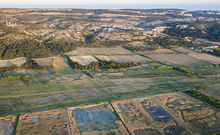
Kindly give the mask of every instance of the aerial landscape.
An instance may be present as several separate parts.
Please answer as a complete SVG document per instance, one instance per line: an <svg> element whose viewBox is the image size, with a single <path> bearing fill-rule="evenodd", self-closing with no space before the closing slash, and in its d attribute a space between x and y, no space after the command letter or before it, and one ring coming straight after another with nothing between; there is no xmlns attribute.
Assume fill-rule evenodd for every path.
<svg viewBox="0 0 220 135"><path fill-rule="evenodd" d="M88 8L28 8L4 7L0 7L0 135L132 135L220 135L220 10L193 10L178 8L162 8L148 9L126 8L113 9L109 8L98 9Z"/></svg>

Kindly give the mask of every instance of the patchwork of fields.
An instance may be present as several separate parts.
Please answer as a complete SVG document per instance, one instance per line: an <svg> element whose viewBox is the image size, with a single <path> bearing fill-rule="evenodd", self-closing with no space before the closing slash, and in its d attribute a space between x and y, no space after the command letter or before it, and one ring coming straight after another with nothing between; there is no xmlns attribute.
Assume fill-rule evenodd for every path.
<svg viewBox="0 0 220 135"><path fill-rule="evenodd" d="M215 133L219 133L220 129L219 91L220 89L220 69L218 63L219 58L204 54L197 54L188 52L183 48L175 50L161 50L152 54L144 52L140 55L122 48L79 48L72 52L67 54L71 61L76 62L82 65L87 65L93 61L101 60L114 61L120 63L143 62L144 64L130 68L87 70L78 70L70 68L68 64L68 58L60 56L34 59L38 64L44 66L53 66L55 69L39 70L19 70L3 73L0 77L0 117L0 134L30 134L46 134L95 135L99 134L116 135L125 135L129 134L136 135L150 134L155 135L204 134ZM192 91L197 91L207 98L204 100L199 97L183 94ZM176 67L184 67L185 70ZM190 76L187 72L193 73Z"/></svg>
<svg viewBox="0 0 220 135"><path fill-rule="evenodd" d="M214 133L220 132L220 110L205 103L180 92L172 92L174 93L163 94L130 99L118 101L105 102L83 106L73 107L63 109L59 109L21 114L17 119L14 115L5 117L0 117L0 133L10 133L15 132L19 135L40 134L50 134L89 135L105 134L124 135L130 134L133 135L141 135L145 134L156 135L169 135L188 134L192 135Z"/></svg>

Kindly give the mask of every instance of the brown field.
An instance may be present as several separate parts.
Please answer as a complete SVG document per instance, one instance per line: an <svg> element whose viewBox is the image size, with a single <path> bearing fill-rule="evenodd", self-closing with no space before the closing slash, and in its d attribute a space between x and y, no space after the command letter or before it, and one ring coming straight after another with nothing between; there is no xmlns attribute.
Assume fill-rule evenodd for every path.
<svg viewBox="0 0 220 135"><path fill-rule="evenodd" d="M14 116L0 117L0 135L12 135L14 130L14 125L16 118L16 116L12 115Z"/></svg>
<svg viewBox="0 0 220 135"><path fill-rule="evenodd" d="M69 133L68 120L66 114L66 112L67 111L59 109L61 110L53 110L40 112L36 112L22 115L19 117L19 122L16 131L16 135L31 135L35 134L42 135L65 135Z"/></svg>
<svg viewBox="0 0 220 135"><path fill-rule="evenodd" d="M126 135L128 134L125 128L122 123L115 114L113 108L107 103L103 103L101 104L95 104L87 106L69 108L68 111L69 120L71 124L71 131L73 135L94 135L103 134L112 135L110 134L119 135Z"/></svg>
<svg viewBox="0 0 220 135"><path fill-rule="evenodd" d="M172 49L178 52L185 53L193 53L193 51L185 48L174 48L176 49Z"/></svg>
<svg viewBox="0 0 220 135"><path fill-rule="evenodd" d="M52 64L54 68L58 69L61 68L68 68L69 66L67 63L67 59L62 57L54 57Z"/></svg>
<svg viewBox="0 0 220 135"><path fill-rule="evenodd" d="M156 49L156 50L142 51L138 51L138 53L145 54L169 54L172 53L170 54L174 53L175 53L175 52L169 49Z"/></svg>
<svg viewBox="0 0 220 135"><path fill-rule="evenodd" d="M133 53L128 50L125 49L120 47L116 47L118 48L78 48L75 50L71 52L65 54L72 56L90 55L132 55Z"/></svg>
<svg viewBox="0 0 220 135"><path fill-rule="evenodd" d="M208 54L200 53L189 53L188 56L190 56L194 58L206 61L213 64L220 64L220 58L218 57L213 56Z"/></svg>
<svg viewBox="0 0 220 135"><path fill-rule="evenodd" d="M145 97L143 98L133 99L121 101L113 102L113 105L122 120L126 125L132 135L139 135L148 134L159 135L166 134L164 135L175 134L173 135L182 134L191 134L196 133L192 128L187 125L185 125L182 121L178 120L171 115L168 110L156 102L155 103L154 97Z"/></svg>
<svg viewBox="0 0 220 135"><path fill-rule="evenodd" d="M149 55L151 58L162 62L166 64L177 65L195 65L193 66L200 65L206 65L211 63L209 63L195 58L182 54L153 54Z"/></svg>
<svg viewBox="0 0 220 135"><path fill-rule="evenodd" d="M38 65L43 66L52 66L53 58L54 57L49 57L45 58L38 58L32 59L37 62Z"/></svg>
<svg viewBox="0 0 220 135"><path fill-rule="evenodd" d="M97 62L97 59L91 55L87 55L83 56L71 56L70 58L73 62L77 62L79 64L84 65L88 65L92 62Z"/></svg>
<svg viewBox="0 0 220 135"><path fill-rule="evenodd" d="M145 62L150 61L150 59L137 55L126 55L110 56L101 56L97 55L94 57L96 57L101 60L104 61L113 61L119 63L126 63L141 62Z"/></svg>
<svg viewBox="0 0 220 135"><path fill-rule="evenodd" d="M26 63L26 57L21 57L17 58L9 60L0 60L0 67L8 67L13 65L20 66Z"/></svg>

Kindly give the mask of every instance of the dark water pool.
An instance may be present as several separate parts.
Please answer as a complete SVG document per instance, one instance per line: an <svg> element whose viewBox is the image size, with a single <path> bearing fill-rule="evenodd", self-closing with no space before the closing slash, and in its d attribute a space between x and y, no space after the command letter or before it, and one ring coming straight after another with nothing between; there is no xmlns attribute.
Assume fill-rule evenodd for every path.
<svg viewBox="0 0 220 135"><path fill-rule="evenodd" d="M142 105L145 111L150 114L152 118L153 117L156 121L161 122L167 123L171 118L171 116L160 106L152 106L149 102L145 100L145 101L142 102Z"/></svg>

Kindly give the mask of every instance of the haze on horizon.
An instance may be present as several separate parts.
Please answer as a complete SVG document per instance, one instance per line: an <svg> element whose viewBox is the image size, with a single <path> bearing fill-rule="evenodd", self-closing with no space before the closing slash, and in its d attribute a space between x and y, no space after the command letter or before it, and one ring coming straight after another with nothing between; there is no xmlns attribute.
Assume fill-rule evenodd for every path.
<svg viewBox="0 0 220 135"><path fill-rule="evenodd" d="M104 8L109 9L114 8L112 9L125 8L173 8L194 9L208 9L219 10L220 1L218 0L193 0L195 1L189 0L134 0L119 0L121 1L115 0L61 0L11 0L1 0L0 3L0 8Z"/></svg>

